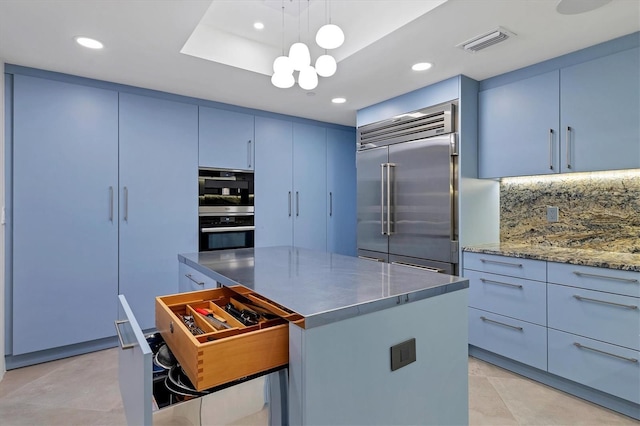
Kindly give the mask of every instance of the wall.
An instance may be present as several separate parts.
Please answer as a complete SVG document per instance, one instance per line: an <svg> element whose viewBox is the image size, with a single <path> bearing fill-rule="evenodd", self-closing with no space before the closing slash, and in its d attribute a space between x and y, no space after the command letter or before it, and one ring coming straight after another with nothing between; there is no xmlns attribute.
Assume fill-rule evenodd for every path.
<svg viewBox="0 0 640 426"><path fill-rule="evenodd" d="M557 247L581 248L630 253L640 253L640 169L613 172L583 173L503 179L500 186L500 242L523 243ZM548 222L546 218L547 206L557 206L559 210L559 222Z"/></svg>

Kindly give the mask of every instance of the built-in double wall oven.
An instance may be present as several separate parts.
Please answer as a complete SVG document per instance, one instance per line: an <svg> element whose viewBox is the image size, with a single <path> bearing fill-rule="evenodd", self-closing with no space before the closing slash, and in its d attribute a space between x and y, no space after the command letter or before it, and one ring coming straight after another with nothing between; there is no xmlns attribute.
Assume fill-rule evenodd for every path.
<svg viewBox="0 0 640 426"><path fill-rule="evenodd" d="M254 247L254 174L250 171L229 170L203 168L199 169L199 251L208 251L239 248Z"/></svg>

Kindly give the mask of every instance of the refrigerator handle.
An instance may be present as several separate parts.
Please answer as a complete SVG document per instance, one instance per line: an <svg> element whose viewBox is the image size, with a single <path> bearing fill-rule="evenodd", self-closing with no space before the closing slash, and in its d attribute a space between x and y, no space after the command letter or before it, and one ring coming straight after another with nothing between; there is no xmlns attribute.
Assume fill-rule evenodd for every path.
<svg viewBox="0 0 640 426"><path fill-rule="evenodd" d="M381 181L380 198L380 206L381 228L381 234L386 236L385 227L384 206L385 183L385 169L387 165L386 163L381 163L381 176L380 183Z"/></svg>
<svg viewBox="0 0 640 426"><path fill-rule="evenodd" d="M396 164L394 163L387 163L387 177L386 175L387 181L387 235L392 235L395 231L392 220L392 178L391 167L395 168Z"/></svg>

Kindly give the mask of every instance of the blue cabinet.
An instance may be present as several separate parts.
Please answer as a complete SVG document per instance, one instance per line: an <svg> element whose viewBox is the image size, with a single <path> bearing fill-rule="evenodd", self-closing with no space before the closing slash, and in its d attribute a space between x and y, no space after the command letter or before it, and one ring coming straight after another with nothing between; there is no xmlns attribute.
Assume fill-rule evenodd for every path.
<svg viewBox="0 0 640 426"><path fill-rule="evenodd" d="M356 256L356 234L355 230L357 225L356 206L356 150L356 139L355 132L330 128L327 131L327 180L328 202L327 233L327 251L336 253Z"/></svg>
<svg viewBox="0 0 640 426"><path fill-rule="evenodd" d="M291 245L293 241L293 148L293 126L291 122L283 120L261 117L255 118L256 145L255 149L257 162L255 170L255 247Z"/></svg>
<svg viewBox="0 0 640 426"><path fill-rule="evenodd" d="M254 170L254 150L255 146L254 129L254 115L200 106L198 128L199 145L198 162L200 167L225 168L233 169Z"/></svg>
<svg viewBox="0 0 640 426"><path fill-rule="evenodd" d="M561 154L562 172L574 172L640 168L640 48L635 48L565 68L560 69L561 129L561 137L563 141L563 150Z"/></svg>
<svg viewBox="0 0 640 426"><path fill-rule="evenodd" d="M559 120L558 112L559 108L559 71L553 71L484 91L479 93L479 177L486 178L559 173L559 140L558 136Z"/></svg>
<svg viewBox="0 0 640 426"><path fill-rule="evenodd" d="M125 93L121 93L119 129L120 149L119 157L121 206L120 211L119 292L124 294L143 329L155 327L155 296L176 293L178 289L176 278L178 271L176 253L195 252L198 246L197 221L197 181L197 123L198 117L197 106L183 103Z"/></svg>
<svg viewBox="0 0 640 426"><path fill-rule="evenodd" d="M294 217L293 242L294 246L326 251L327 236L326 232L327 212L326 157L326 129L323 127L297 123L293 123L293 161Z"/></svg>
<svg viewBox="0 0 640 426"><path fill-rule="evenodd" d="M117 310L118 265L118 92L19 75L15 75L13 106L13 283L12 354L17 355L107 337L114 335L113 321Z"/></svg>
<svg viewBox="0 0 640 426"><path fill-rule="evenodd" d="M640 167L640 143L638 137L640 126L640 78L640 48L633 48L485 90L479 93L479 177L483 178L624 169Z"/></svg>

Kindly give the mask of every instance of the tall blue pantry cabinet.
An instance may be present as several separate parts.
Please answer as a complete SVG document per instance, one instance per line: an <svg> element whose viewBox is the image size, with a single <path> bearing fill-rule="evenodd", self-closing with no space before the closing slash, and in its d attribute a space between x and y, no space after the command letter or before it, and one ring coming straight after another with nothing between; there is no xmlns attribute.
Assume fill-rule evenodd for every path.
<svg viewBox="0 0 640 426"><path fill-rule="evenodd" d="M14 75L13 131L13 307L12 352L16 355L107 337L113 335L113 318L117 309L118 265L118 92L20 75Z"/></svg>

